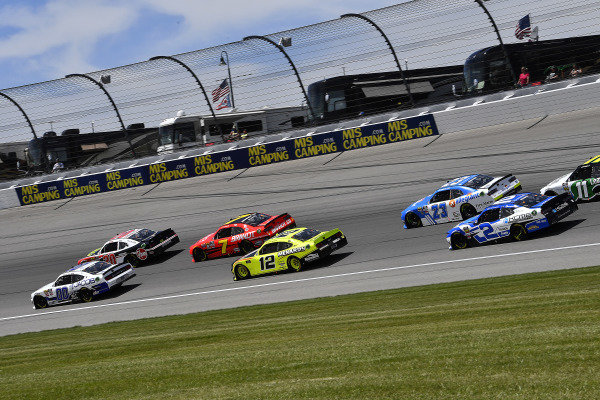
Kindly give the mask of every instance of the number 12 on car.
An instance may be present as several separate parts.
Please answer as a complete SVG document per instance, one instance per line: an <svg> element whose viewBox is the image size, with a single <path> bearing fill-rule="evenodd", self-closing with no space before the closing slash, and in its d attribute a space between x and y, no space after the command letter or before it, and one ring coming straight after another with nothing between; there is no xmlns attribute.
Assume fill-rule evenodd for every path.
<svg viewBox="0 0 600 400"><path fill-rule="evenodd" d="M267 255L269 256L261 257L260 261L261 269L262 271L266 270L273 269L276 267L275 262L275 256L273 255Z"/></svg>

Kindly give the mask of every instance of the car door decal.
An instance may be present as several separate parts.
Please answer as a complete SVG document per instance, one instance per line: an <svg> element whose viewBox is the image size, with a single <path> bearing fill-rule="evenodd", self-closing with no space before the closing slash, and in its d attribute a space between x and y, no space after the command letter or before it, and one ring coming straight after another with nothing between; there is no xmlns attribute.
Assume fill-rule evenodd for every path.
<svg viewBox="0 0 600 400"><path fill-rule="evenodd" d="M218 244L222 246L221 248L221 252L222 254L226 254L227 250L228 239L221 239L219 241L218 239Z"/></svg>
<svg viewBox="0 0 600 400"><path fill-rule="evenodd" d="M445 203L438 203L440 204L435 204L431 206L431 209L433 213L432 218L435 220L447 218L447 208Z"/></svg>
<svg viewBox="0 0 600 400"><path fill-rule="evenodd" d="M69 292L68 287L65 286L65 287L58 288L54 291L56 291L56 300L59 301L63 301L68 300L70 296Z"/></svg>
<svg viewBox="0 0 600 400"><path fill-rule="evenodd" d="M261 257L260 260L260 266L262 271L263 271L276 268L275 259L275 255L266 255L268 256Z"/></svg>

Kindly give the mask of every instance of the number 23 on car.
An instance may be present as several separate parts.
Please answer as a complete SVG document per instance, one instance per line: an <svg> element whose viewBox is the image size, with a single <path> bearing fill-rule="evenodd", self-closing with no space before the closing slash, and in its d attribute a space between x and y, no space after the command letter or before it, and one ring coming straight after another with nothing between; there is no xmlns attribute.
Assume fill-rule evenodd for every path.
<svg viewBox="0 0 600 400"><path fill-rule="evenodd" d="M348 244L344 234L338 229L322 232L314 229L304 228L295 228L283 232L268 240L258 249L237 260L232 266L232 272L235 280L245 279L253 276L288 270L293 272L300 271L306 264L328 256L334 251Z"/></svg>

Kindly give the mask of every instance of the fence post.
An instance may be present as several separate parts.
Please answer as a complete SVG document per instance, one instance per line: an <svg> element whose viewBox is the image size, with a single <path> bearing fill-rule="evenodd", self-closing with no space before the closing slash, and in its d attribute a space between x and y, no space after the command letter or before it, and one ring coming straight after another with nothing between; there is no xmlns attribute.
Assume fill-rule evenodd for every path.
<svg viewBox="0 0 600 400"><path fill-rule="evenodd" d="M490 13L481 0L474 0L483 10L487 16L491 23L494 29L501 47L504 57L510 71L511 77L514 85L517 83L517 80L505 47L498 28L493 18Z"/></svg>
<svg viewBox="0 0 600 400"><path fill-rule="evenodd" d="M347 18L352 17L360 19L365 21L375 28L381 35L384 39L389 49L393 56L398 69L401 75L402 80L405 87L407 91L411 105L414 106L414 102L410 88L409 84L406 79L403 71L400 64L396 53L389 39L382 29L373 21L369 18L363 15L359 14L351 13L346 14L342 14L340 18Z"/></svg>
<svg viewBox="0 0 600 400"><path fill-rule="evenodd" d="M91 77L87 75L83 74L70 74L65 76L66 78L79 77L84 78L92 82L102 90L109 100L111 104L117 115L118 119L120 123L126 139L130 147L133 157L136 157L135 151L132 144L125 126L119 111L114 101L106 89L102 84Z"/></svg>
<svg viewBox="0 0 600 400"><path fill-rule="evenodd" d="M287 53L283 48L283 47L279 45L272 40L264 36L258 36L254 35L252 36L248 36L243 38L244 41L255 39L262 40L272 45L280 51L285 57L292 68L299 84L313 120L315 119L315 115L310 101L308 97L305 89L299 74L293 62Z"/></svg>

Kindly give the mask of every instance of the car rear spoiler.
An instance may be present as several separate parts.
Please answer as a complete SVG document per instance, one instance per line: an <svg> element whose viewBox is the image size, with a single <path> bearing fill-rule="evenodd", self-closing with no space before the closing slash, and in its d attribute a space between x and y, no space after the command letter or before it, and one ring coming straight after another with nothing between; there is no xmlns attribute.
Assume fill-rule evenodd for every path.
<svg viewBox="0 0 600 400"><path fill-rule="evenodd" d="M115 265L113 265L109 268L103 271L102 274L107 281L113 278L117 275L121 273L125 270L123 267L128 266L133 269L133 266L128 262L123 262Z"/></svg>
<svg viewBox="0 0 600 400"><path fill-rule="evenodd" d="M285 228L291 228L295 226L295 220L293 219L289 213L283 213L272 218L265 223L265 230L270 230L274 228L276 224L280 223L288 219L292 219L294 222L290 225Z"/></svg>
<svg viewBox="0 0 600 400"><path fill-rule="evenodd" d="M159 244L161 240L167 239L175 235L175 233L172 228L169 228L158 232L153 236L148 239L148 248L152 248Z"/></svg>
<svg viewBox="0 0 600 400"><path fill-rule="evenodd" d="M494 198L495 201L500 199L510 194L513 194L517 192L521 189L520 183L515 176L511 174L507 174L499 179L491 185L488 189L488 195Z"/></svg>

